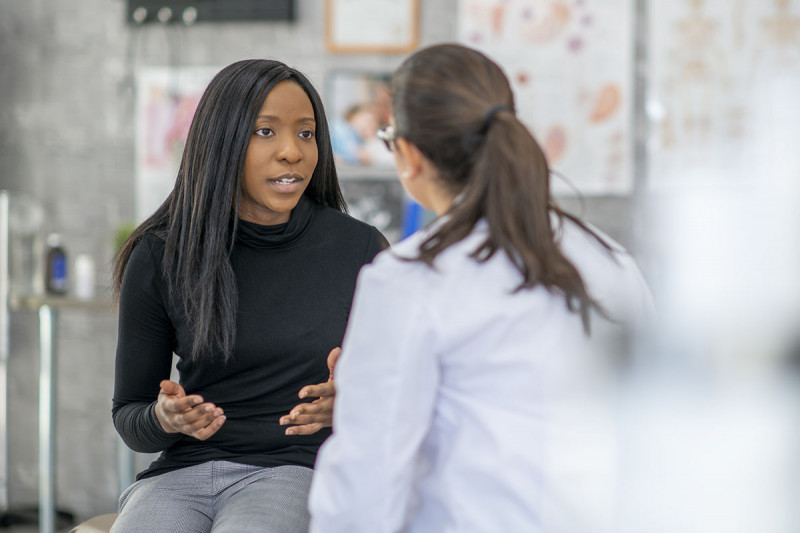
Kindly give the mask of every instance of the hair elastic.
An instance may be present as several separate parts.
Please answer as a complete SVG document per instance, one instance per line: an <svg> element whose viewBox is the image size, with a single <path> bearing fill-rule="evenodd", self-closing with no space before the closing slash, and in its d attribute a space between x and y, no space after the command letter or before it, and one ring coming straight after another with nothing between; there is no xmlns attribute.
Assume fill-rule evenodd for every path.
<svg viewBox="0 0 800 533"><path fill-rule="evenodd" d="M501 111L507 111L511 112L511 109L501 103L490 108L486 114L483 122L483 126L482 131L485 133L488 129L494 119L496 114Z"/></svg>

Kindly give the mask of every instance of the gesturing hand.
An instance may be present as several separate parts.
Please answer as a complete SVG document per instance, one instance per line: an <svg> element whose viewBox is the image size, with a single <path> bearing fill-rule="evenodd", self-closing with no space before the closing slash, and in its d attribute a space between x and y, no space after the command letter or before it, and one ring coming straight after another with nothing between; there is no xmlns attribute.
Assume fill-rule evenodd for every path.
<svg viewBox="0 0 800 533"><path fill-rule="evenodd" d="M185 391L180 384L164 379L160 384L160 390L155 408L156 415L163 429L168 433L182 433L204 441L215 434L224 423L226 419L222 409L209 402L205 402L200 395L186 395Z"/></svg>
<svg viewBox="0 0 800 533"><path fill-rule="evenodd" d="M321 428L332 426L333 406L335 394L334 373L335 366L341 353L341 349L337 347L330 352L327 359L327 363L329 370L329 378L327 382L303 387L298 394L299 398L318 397L312 403L302 403L294 407L288 415L281 417L280 424L284 425L295 424L286 430L286 435L308 435L318 432Z"/></svg>

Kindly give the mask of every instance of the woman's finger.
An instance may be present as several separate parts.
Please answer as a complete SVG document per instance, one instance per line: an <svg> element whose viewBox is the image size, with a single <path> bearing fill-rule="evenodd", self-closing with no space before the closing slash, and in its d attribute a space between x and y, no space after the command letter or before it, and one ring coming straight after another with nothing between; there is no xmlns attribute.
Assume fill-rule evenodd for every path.
<svg viewBox="0 0 800 533"><path fill-rule="evenodd" d="M335 396L335 386L333 380L328 382L314 385L309 385L301 388L298 395L300 398L313 397L331 397Z"/></svg>
<svg viewBox="0 0 800 533"><path fill-rule="evenodd" d="M332 411L328 411L326 412L315 413L309 414L303 414L299 415L292 419L289 423L291 425L304 425L314 423L329 423L332 419Z"/></svg>
<svg viewBox="0 0 800 533"><path fill-rule="evenodd" d="M165 395L162 401L162 405L165 412L180 413L192 408L203 403L202 397L195 395L183 397L178 397Z"/></svg>
<svg viewBox="0 0 800 533"><path fill-rule="evenodd" d="M279 419L280 425L294 424L298 423L298 417L302 415L324 415L329 417L332 415L333 405L333 398L323 398L310 403L304 403L294 407L289 414L284 416Z"/></svg>
<svg viewBox="0 0 800 533"><path fill-rule="evenodd" d="M310 435L315 433L327 426L320 423L313 423L304 425L294 426L287 428L286 433L288 435Z"/></svg>
<svg viewBox="0 0 800 533"><path fill-rule="evenodd" d="M186 396L183 388L180 384L170 380L162 380L159 385L161 392L167 395L181 397Z"/></svg>
<svg viewBox="0 0 800 533"><path fill-rule="evenodd" d="M210 424L191 433L190 436L191 436L199 440L205 440L209 438L215 434L222 426L225 422L226 418L224 415L217 418Z"/></svg>
<svg viewBox="0 0 800 533"><path fill-rule="evenodd" d="M208 425L220 416L224 414L222 409L212 404L204 404L183 413L182 414L184 422L192 431L199 429Z"/></svg>
<svg viewBox="0 0 800 533"><path fill-rule="evenodd" d="M334 380L334 375L335 367L340 356L342 351L340 347L335 347L337 348L332 349L327 358L327 363L329 371L329 380Z"/></svg>
<svg viewBox="0 0 800 533"><path fill-rule="evenodd" d="M297 416L304 414L314 414L332 412L333 402L331 399L318 399L311 403L301 404L292 409L288 416L295 420Z"/></svg>
<svg viewBox="0 0 800 533"><path fill-rule="evenodd" d="M285 416L280 419L281 425L293 425L285 431L287 435L307 435L315 433L321 429L332 425L333 415L333 398L325 398L327 399L317 400L310 404L302 404L293 409L290 415Z"/></svg>

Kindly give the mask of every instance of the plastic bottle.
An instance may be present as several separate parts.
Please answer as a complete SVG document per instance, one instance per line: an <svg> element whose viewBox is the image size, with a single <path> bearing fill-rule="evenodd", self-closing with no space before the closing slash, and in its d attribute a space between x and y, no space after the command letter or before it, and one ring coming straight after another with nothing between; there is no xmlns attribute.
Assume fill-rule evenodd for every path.
<svg viewBox="0 0 800 533"><path fill-rule="evenodd" d="M46 263L46 289L49 294L65 294L68 289L67 264L67 256L62 244L60 235L53 233L47 236L46 242L47 246Z"/></svg>
<svg viewBox="0 0 800 533"><path fill-rule="evenodd" d="M92 299L95 295L95 264L91 255L83 253L76 255L74 262L74 293L76 298L83 300L87 300Z"/></svg>

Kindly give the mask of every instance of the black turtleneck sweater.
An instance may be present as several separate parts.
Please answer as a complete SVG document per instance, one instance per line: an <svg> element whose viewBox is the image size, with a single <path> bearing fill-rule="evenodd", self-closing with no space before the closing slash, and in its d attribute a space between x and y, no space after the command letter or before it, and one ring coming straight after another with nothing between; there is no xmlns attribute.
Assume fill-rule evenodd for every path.
<svg viewBox="0 0 800 533"><path fill-rule="evenodd" d="M112 413L115 427L127 445L136 451L162 454L138 479L212 460L225 460L261 466L298 465L313 467L318 448L331 432L328 428L310 436L286 436L278 420L300 402L296 394L303 386L328 381L327 354L342 342L359 270L388 244L378 230L331 208L316 206L303 197L286 224L266 227L240 220L231 260L237 282L239 303L235 345L231 360L226 363L216 357L210 362L192 362L189 358L191 336L181 311L170 301L162 272L163 241L151 236L142 240L132 253L121 287L119 310L119 328ZM169 379L173 353L177 354L180 382L188 394L198 394L222 408L227 418L220 430L206 441L163 431L155 416L154 408L161 380Z"/></svg>

